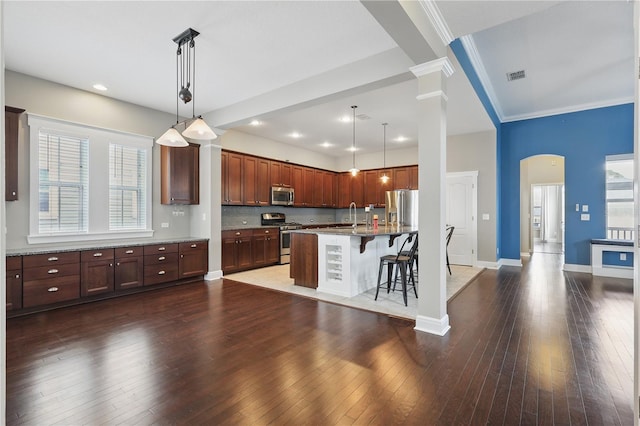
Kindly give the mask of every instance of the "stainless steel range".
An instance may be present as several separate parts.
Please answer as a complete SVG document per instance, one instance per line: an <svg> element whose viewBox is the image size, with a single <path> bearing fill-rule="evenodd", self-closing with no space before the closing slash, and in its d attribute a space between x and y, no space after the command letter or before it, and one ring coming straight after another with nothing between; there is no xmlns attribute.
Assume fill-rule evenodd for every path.
<svg viewBox="0 0 640 426"><path fill-rule="evenodd" d="M280 264L286 264L290 263L290 251L291 245L290 230L301 229L302 227L301 223L290 222L286 222L286 217L284 213L274 213L261 213L261 226L278 226L280 231Z"/></svg>

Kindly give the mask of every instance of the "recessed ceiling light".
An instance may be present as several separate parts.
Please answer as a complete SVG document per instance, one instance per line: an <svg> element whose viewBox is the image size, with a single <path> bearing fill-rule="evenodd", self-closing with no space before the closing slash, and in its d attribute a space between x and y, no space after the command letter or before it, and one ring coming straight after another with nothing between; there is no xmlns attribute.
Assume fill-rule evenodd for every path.
<svg viewBox="0 0 640 426"><path fill-rule="evenodd" d="M262 122L256 119L252 120L249 124L253 126L257 126L262 124Z"/></svg>
<svg viewBox="0 0 640 426"><path fill-rule="evenodd" d="M93 85L93 88L100 91L106 91L107 89L107 87L101 84L98 83Z"/></svg>
<svg viewBox="0 0 640 426"><path fill-rule="evenodd" d="M346 115L341 117L340 116L339 121L340 121L344 123L350 123L352 120L353 119L349 116Z"/></svg>
<svg viewBox="0 0 640 426"><path fill-rule="evenodd" d="M297 138L296 139L301 137L302 135L299 133L294 131L289 135L293 138Z"/></svg>
<svg viewBox="0 0 640 426"><path fill-rule="evenodd" d="M360 149L353 146L350 147L346 149L351 152L359 151L358 150Z"/></svg>
<svg viewBox="0 0 640 426"><path fill-rule="evenodd" d="M397 142L404 142L408 140L408 138L403 136L399 136L394 140Z"/></svg>
<svg viewBox="0 0 640 426"><path fill-rule="evenodd" d="M325 148L328 148L334 146L334 145L327 141L326 141L321 144L320 145Z"/></svg>

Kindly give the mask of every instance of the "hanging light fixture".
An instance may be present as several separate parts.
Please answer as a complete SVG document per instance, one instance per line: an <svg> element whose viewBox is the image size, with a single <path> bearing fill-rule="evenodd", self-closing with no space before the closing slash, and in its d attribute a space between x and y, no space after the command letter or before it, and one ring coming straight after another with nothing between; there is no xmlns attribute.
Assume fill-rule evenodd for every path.
<svg viewBox="0 0 640 426"><path fill-rule="evenodd" d="M386 127L389 123L382 123L383 129L383 169L386 169ZM380 178L382 183L385 184L390 180L389 176L387 176L386 171L387 170L383 170L383 174Z"/></svg>
<svg viewBox="0 0 640 426"><path fill-rule="evenodd" d="M169 129L162 136L156 140L157 144L174 147L181 147L188 146L188 142L183 137L198 140L211 140L218 137L209 126L204 121L201 116L195 117L195 39L200 33L190 28L189 28L173 39L178 46L176 54L176 86L178 91L176 99L176 124ZM192 119L179 122L178 104L178 98L186 104L192 101ZM186 129L180 134L175 127L183 123Z"/></svg>
<svg viewBox="0 0 640 426"><path fill-rule="evenodd" d="M355 163L356 140L356 136L355 125L356 118L355 113L357 106L353 105L355 106L351 106L351 107L353 111L353 134L352 151L353 159L352 168L348 171L353 175L351 176L356 176L359 171L360 170L356 168Z"/></svg>

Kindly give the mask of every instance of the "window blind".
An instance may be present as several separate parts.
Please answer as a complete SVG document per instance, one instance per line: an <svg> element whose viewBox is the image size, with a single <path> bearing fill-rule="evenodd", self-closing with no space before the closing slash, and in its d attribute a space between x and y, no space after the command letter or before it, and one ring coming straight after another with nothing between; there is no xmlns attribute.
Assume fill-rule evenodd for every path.
<svg viewBox="0 0 640 426"><path fill-rule="evenodd" d="M82 232L86 232L88 225L88 154L88 139L69 136L42 129L39 133L39 232L43 234Z"/></svg>
<svg viewBox="0 0 640 426"><path fill-rule="evenodd" d="M147 192L146 183L146 172L147 150L135 147L126 146L110 143L109 148L109 230L146 229L146 196Z"/></svg>

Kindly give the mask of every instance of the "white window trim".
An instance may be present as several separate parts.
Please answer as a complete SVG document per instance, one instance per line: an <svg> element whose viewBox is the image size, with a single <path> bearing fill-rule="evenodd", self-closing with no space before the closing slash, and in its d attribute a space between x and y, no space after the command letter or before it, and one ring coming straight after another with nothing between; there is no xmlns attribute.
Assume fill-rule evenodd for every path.
<svg viewBox="0 0 640 426"><path fill-rule="evenodd" d="M152 154L153 142L152 137L96 127L28 113L30 152L30 204L29 233L27 240L29 244L38 244L137 238L148 238L153 236L152 221L153 178L152 180L153 162ZM40 234L38 223L39 187L39 167L38 163L39 135L41 129L54 129L58 132L72 136L89 138L89 206L88 231L83 233L70 233ZM147 166L146 181L147 187L146 208L146 229L110 231L108 217L108 197L101 197L100 194L109 194L109 184L108 179L101 185L96 176L108 176L108 162L96 160L95 158L108 158L109 142L147 149ZM101 150L107 151L107 155L100 155Z"/></svg>

